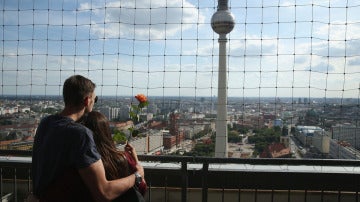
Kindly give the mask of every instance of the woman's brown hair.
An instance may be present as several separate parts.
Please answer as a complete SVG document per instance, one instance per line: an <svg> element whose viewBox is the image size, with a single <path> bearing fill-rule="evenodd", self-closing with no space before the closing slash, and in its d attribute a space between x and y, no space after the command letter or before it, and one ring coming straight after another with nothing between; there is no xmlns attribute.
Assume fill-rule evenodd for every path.
<svg viewBox="0 0 360 202"><path fill-rule="evenodd" d="M97 149L101 156L104 166L106 174L107 179L110 180L121 178L129 175L129 167L127 162L123 153L117 149L111 135L111 132L108 119L101 113L96 111L92 111L83 116L83 118L79 121L88 128L93 131L94 140L97 147Z"/></svg>

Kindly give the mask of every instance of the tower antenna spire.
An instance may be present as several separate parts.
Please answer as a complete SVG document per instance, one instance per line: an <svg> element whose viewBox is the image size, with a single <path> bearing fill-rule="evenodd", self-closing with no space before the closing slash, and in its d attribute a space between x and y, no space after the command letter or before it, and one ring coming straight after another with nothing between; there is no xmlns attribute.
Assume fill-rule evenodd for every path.
<svg viewBox="0 0 360 202"><path fill-rule="evenodd" d="M226 45L227 41L226 34L230 33L233 30L235 23L234 17L231 13L228 8L228 0L218 0L218 4L217 11L213 15L211 19L211 24L213 31L220 35L218 40L219 44L219 61L218 84L218 94L217 111L216 128L215 157L228 157L227 147L228 149L227 139L228 135L227 124L227 73L226 50Z"/></svg>

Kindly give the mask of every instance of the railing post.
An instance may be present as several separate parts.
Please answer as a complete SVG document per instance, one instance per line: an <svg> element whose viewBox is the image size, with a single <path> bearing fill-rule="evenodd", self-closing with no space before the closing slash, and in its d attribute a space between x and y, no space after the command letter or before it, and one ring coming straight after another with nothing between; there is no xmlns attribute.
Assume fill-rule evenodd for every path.
<svg viewBox="0 0 360 202"><path fill-rule="evenodd" d="M165 201L169 201L167 199L168 192L167 194L168 179L168 176L165 176L165 186L164 197Z"/></svg>
<svg viewBox="0 0 360 202"><path fill-rule="evenodd" d="M182 202L186 202L187 200L187 195L188 179L187 167L187 163L186 161L182 161L181 163L181 167L182 183L182 187L181 200Z"/></svg>
<svg viewBox="0 0 360 202"><path fill-rule="evenodd" d="M0 193L2 199L3 196L3 168L0 168Z"/></svg>
<svg viewBox="0 0 360 202"><path fill-rule="evenodd" d="M14 168L14 201L17 202L17 170L18 169Z"/></svg>
<svg viewBox="0 0 360 202"><path fill-rule="evenodd" d="M148 200L147 201L151 202L151 198L152 192L151 194L152 184L152 180L150 179L152 179L151 174L149 178L148 176L150 175L147 175L146 180L147 178L146 182L147 180L148 189L146 190L148 190L147 194L147 198Z"/></svg>
<svg viewBox="0 0 360 202"><path fill-rule="evenodd" d="M29 167L28 172L28 193L32 192L31 187L31 170Z"/></svg>
<svg viewBox="0 0 360 202"><path fill-rule="evenodd" d="M208 162L204 162L203 164L202 179L202 202L207 202L208 190L208 186L207 179L209 163Z"/></svg>

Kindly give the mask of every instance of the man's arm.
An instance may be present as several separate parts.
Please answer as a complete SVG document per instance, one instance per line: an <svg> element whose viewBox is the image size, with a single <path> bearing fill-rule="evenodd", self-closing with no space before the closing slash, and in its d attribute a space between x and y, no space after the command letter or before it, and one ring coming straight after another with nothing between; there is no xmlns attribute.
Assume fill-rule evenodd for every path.
<svg viewBox="0 0 360 202"><path fill-rule="evenodd" d="M135 175L133 174L127 177L122 178L110 181L106 179L104 167L101 159L85 168L79 169L79 173L86 186L88 187L93 196L96 201L110 201L116 198L122 194L135 185ZM138 173L144 177L144 172L142 166L137 165Z"/></svg>

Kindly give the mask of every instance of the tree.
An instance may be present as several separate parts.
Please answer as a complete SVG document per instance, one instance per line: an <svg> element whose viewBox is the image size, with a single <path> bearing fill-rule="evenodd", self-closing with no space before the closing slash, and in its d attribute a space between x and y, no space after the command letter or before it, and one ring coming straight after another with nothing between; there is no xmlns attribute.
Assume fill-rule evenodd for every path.
<svg viewBox="0 0 360 202"><path fill-rule="evenodd" d="M279 126L274 126L275 133L276 132L280 132L281 131L281 127Z"/></svg>
<svg viewBox="0 0 360 202"><path fill-rule="evenodd" d="M270 128L267 128L263 129L259 129L255 135L253 136L249 136L248 139L249 143L255 144L255 148L254 148L258 153L262 153L266 147L272 143L281 141L280 140L281 130L275 130L274 128L268 129Z"/></svg>
<svg viewBox="0 0 360 202"><path fill-rule="evenodd" d="M213 143L209 144L200 143L196 144L192 151L184 153L185 156L207 156L209 157L214 156L215 150L215 144Z"/></svg>
<svg viewBox="0 0 360 202"><path fill-rule="evenodd" d="M250 130L248 128L239 124L234 124L234 125L233 129L237 131L241 134L245 134Z"/></svg>
<svg viewBox="0 0 360 202"><path fill-rule="evenodd" d="M304 124L309 125L318 125L320 122L320 118L318 114L314 109L311 109L307 111L304 118Z"/></svg>
<svg viewBox="0 0 360 202"><path fill-rule="evenodd" d="M42 110L43 113L51 114L54 114L59 113L59 109L53 108L54 107L49 107Z"/></svg>
<svg viewBox="0 0 360 202"><path fill-rule="evenodd" d="M268 145L266 142L258 142L260 143L256 143L254 148L255 150L255 152L256 150L258 154L261 154L265 149Z"/></svg>
<svg viewBox="0 0 360 202"><path fill-rule="evenodd" d="M207 131L203 130L199 132L198 133L193 135L192 140L194 140L202 137L206 135L207 135Z"/></svg>
<svg viewBox="0 0 360 202"><path fill-rule="evenodd" d="M232 130L228 132L228 142L235 143L237 143L242 141L242 137L240 135L238 131Z"/></svg>

